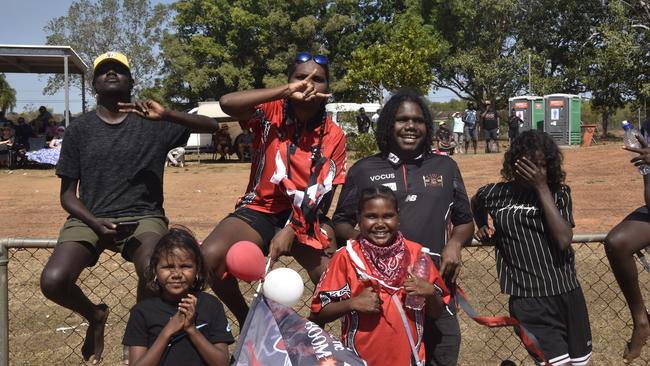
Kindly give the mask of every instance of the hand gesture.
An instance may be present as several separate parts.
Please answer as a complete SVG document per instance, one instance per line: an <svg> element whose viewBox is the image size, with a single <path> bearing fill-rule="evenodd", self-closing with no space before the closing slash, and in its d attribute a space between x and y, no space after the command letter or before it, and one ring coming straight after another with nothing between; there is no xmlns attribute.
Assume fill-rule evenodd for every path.
<svg viewBox="0 0 650 366"><path fill-rule="evenodd" d="M307 77L302 80L291 83L288 85L289 93L289 98L296 100L310 101L316 98L327 98L332 95L328 93L322 93L316 90L313 80L312 80L317 70L315 68Z"/></svg>
<svg viewBox="0 0 650 366"><path fill-rule="evenodd" d="M135 113L141 117L151 120L156 120L156 121L165 119L164 117L166 110L162 105L151 99L144 101L137 101L132 103L128 103L118 102L119 112L128 113Z"/></svg>
<svg viewBox="0 0 650 366"><path fill-rule="evenodd" d="M526 157L522 157L515 162L515 174L519 176L525 184L527 184L536 189L548 186L546 172L546 168L541 168L536 164L532 162Z"/></svg>
<svg viewBox="0 0 650 366"><path fill-rule="evenodd" d="M476 231L475 235L475 239L481 242L486 243L490 241L495 233L495 229L488 224L487 224L485 225L484 225Z"/></svg>
<svg viewBox="0 0 650 366"><path fill-rule="evenodd" d="M372 286L369 286L364 288L360 294L350 299L350 306L353 311L364 313L377 313L381 312L381 305L383 302L375 290Z"/></svg>
<svg viewBox="0 0 650 366"><path fill-rule="evenodd" d="M291 226L286 226L281 230L272 238L269 249L269 255L271 262L271 268L280 256L289 254L295 238L295 232Z"/></svg>
<svg viewBox="0 0 650 366"><path fill-rule="evenodd" d="M420 278L416 276L412 273L411 269L408 270L408 275L404 282L403 286L405 290L408 295L423 296L429 296L435 294L435 287L425 279Z"/></svg>
<svg viewBox="0 0 650 366"><path fill-rule="evenodd" d="M194 326L196 314L196 307L197 299L193 294L188 294L187 297L183 298L179 304L179 312L184 315L183 329L186 330L191 327Z"/></svg>
<svg viewBox="0 0 650 366"><path fill-rule="evenodd" d="M185 315L181 312L180 307L179 310L170 318L168 322L163 329L163 332L166 332L167 337L171 337L185 328L184 326L186 319Z"/></svg>
<svg viewBox="0 0 650 366"><path fill-rule="evenodd" d="M441 258L440 273L443 278L449 279L451 283L455 283L459 275L461 266L461 243L455 244L457 243L448 242L443 249L441 254Z"/></svg>
<svg viewBox="0 0 650 366"><path fill-rule="evenodd" d="M641 146L641 148L624 147L624 149L635 153L640 154L631 159L631 161L634 165L638 167L639 165L646 164L650 164L650 149L647 143L644 138L637 134L635 136L639 142Z"/></svg>

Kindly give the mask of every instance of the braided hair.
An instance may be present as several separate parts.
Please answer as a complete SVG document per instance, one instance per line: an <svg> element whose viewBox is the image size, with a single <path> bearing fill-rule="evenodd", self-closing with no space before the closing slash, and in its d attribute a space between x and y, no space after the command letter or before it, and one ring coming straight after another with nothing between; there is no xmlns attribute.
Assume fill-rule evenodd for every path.
<svg viewBox="0 0 650 366"><path fill-rule="evenodd" d="M389 154L390 143L393 137L393 128L397 111L403 102L412 102L416 104L420 107L424 118L426 129L426 134L421 144L422 154L430 154L432 150L433 132L433 125L431 113L425 101L420 93L412 89L405 88L397 91L388 101L382 109L378 119L376 132L375 134L377 146L384 157Z"/></svg>

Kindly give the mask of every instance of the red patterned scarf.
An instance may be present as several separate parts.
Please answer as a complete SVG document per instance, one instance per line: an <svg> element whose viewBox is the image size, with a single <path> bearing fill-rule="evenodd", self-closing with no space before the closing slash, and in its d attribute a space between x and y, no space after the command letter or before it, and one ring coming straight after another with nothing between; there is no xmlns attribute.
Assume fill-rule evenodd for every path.
<svg viewBox="0 0 650 366"><path fill-rule="evenodd" d="M373 244L363 237L359 239L361 250L366 260L370 265L372 274L385 282L389 285L394 287L398 287L402 285L407 273L407 268L409 261L409 254L405 247L404 238L399 231L395 236L393 243L385 247L381 247Z"/></svg>

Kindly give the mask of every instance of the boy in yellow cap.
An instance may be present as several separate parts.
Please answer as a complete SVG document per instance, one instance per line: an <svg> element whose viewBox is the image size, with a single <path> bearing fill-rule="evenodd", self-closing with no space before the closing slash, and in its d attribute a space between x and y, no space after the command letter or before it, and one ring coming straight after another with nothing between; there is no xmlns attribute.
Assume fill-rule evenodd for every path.
<svg viewBox="0 0 650 366"><path fill-rule="evenodd" d="M103 250L108 249L121 253L126 260L133 262L139 279L137 301L149 296L142 278L152 251L161 236L166 233L168 221L163 208L163 172L167 151L185 144L191 132L212 132L218 128L217 122L212 118L168 110L153 100L131 102L131 93L134 83L127 57L119 52L108 52L97 57L93 64L93 84L97 97L96 109L76 118L66 130L66 142L62 147L56 173L61 179L60 201L69 216L60 233L58 242L41 275L41 288L45 296L55 302L82 315L89 323L82 349L83 360L100 361L104 346L104 329L109 311L107 304L93 304L76 284L77 279L84 268L94 266Z"/></svg>

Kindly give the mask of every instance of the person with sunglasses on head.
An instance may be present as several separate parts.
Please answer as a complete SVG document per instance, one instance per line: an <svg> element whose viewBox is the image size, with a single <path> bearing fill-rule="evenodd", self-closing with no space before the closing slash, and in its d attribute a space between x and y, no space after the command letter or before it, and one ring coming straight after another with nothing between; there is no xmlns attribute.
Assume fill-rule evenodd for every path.
<svg viewBox="0 0 650 366"><path fill-rule="evenodd" d="M104 330L109 312L107 304L94 304L76 283L84 268L95 266L104 248L119 253L127 260L133 262L138 279L137 302L154 295L147 290L144 275L152 252L159 239L167 232L168 221L163 208L163 173L167 152L176 147L185 144L191 132L210 132L218 128L217 121L208 117L178 112L168 110L153 100L131 103L131 92L134 84L127 56L117 52L107 52L94 60L92 84L97 96L97 108L77 118L68 126L55 173L61 178L60 200L62 207L69 215L59 235L58 242L41 275L40 282L42 292L49 299L83 316L89 322L81 352L84 360L100 363L104 347Z"/></svg>
<svg viewBox="0 0 650 366"><path fill-rule="evenodd" d="M254 242L275 262L281 255L290 254L306 269L313 283L317 283L329 259L327 249L334 244L333 226L326 217L336 186L344 183L346 157L344 132L326 115L325 106L328 97L329 77L328 61L325 56L300 52L290 66L288 72L288 83L277 87L236 92L222 96L219 102L223 111L241 122L243 128L251 128L253 135L253 152L250 177L246 192L237 202L235 211L222 220L203 242L201 249L207 265L215 274L212 288L233 313L242 327L248 311L248 307L239 289L236 279L226 274L226 254L234 243L244 240Z"/></svg>

